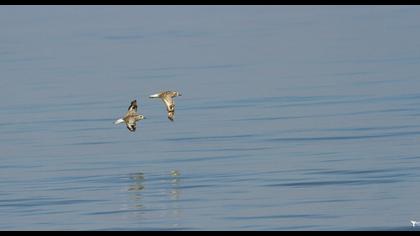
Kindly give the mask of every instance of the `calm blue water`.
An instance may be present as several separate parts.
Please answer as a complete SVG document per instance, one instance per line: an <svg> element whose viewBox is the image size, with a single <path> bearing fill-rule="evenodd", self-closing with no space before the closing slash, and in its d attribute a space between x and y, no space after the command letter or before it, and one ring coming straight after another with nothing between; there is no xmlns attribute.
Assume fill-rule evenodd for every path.
<svg viewBox="0 0 420 236"><path fill-rule="evenodd" d="M0 6L0 230L413 230L410 220L420 221L420 6L69 6ZM123 125L115 126L112 122L124 114L132 98L139 101L139 112L148 118L139 122L135 133L130 133ZM168 121L163 103L147 98L150 94L167 89L180 91L184 96L176 98L175 122Z"/></svg>

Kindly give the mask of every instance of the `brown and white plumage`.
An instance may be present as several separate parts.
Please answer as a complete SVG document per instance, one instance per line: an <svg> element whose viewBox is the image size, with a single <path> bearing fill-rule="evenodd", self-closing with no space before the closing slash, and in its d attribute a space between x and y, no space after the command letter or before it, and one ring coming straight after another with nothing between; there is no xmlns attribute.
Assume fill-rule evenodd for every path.
<svg viewBox="0 0 420 236"><path fill-rule="evenodd" d="M124 117L117 120L113 123L116 124L125 123L129 131L134 132L136 129L136 122L145 118L143 115L139 114L137 114L137 101L135 100L133 100L130 105L127 112Z"/></svg>
<svg viewBox="0 0 420 236"><path fill-rule="evenodd" d="M175 109L175 103L173 98L177 96L182 96L182 94L176 91L166 91L151 95L150 94L149 98L160 98L164 103L165 104L168 115L168 119L172 121L173 121L174 117Z"/></svg>

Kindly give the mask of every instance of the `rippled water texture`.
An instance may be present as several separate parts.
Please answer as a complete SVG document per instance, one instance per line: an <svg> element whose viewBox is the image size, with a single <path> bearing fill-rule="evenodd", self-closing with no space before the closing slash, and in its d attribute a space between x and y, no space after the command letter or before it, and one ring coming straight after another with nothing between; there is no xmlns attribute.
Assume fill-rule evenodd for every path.
<svg viewBox="0 0 420 236"><path fill-rule="evenodd" d="M0 6L0 230L413 230L410 220L420 220L420 6L65 6ZM139 122L135 133L129 132L124 125L115 126L113 122L125 113L132 99L139 100L139 112L147 117ZM180 91L184 96L176 98L175 122L169 122L162 102L147 98L151 94L168 89Z"/></svg>

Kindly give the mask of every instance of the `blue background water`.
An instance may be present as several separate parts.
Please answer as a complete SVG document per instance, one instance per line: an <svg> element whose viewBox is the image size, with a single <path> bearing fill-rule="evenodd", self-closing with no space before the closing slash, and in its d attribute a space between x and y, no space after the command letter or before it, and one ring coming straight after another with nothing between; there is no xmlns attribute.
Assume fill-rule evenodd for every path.
<svg viewBox="0 0 420 236"><path fill-rule="evenodd" d="M416 6L47 6L0 6L0 230L365 230L412 230L410 220L420 220L420 8ZM136 133L130 133L123 125L115 126L113 121L123 115L132 99L139 100L139 112L148 118L138 123ZM166 89L181 91L184 96L176 98L175 122L170 123L162 102L148 99L148 95Z"/></svg>

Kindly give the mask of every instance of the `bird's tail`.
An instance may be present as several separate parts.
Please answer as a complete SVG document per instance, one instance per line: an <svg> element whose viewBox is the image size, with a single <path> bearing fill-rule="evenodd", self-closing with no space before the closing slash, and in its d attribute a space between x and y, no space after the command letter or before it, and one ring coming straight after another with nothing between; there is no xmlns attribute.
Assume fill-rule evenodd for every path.
<svg viewBox="0 0 420 236"><path fill-rule="evenodd" d="M150 95L149 98L158 98L160 94L158 93L156 94Z"/></svg>
<svg viewBox="0 0 420 236"><path fill-rule="evenodd" d="M115 124L119 124L124 122L125 121L121 118L117 120L113 123Z"/></svg>

